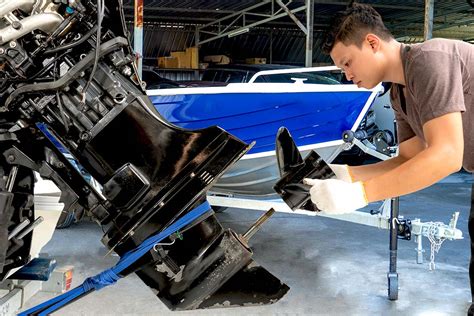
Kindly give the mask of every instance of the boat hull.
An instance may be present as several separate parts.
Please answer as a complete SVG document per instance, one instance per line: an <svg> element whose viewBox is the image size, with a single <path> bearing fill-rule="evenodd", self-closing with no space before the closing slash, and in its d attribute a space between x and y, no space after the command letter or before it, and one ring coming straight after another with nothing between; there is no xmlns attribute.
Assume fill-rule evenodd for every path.
<svg viewBox="0 0 474 316"><path fill-rule="evenodd" d="M339 150L342 143L342 133L347 130L355 131L375 98L378 90L360 89L353 85L279 84L261 83L257 84L232 84L225 87L194 88L155 90L147 91L157 111L168 121L178 126L188 129L197 129L217 125L249 144L254 142L254 147L213 186L212 191L218 194L263 197L274 194L273 185L279 178L275 153L275 136L279 128L283 126L289 130L297 145L303 154L315 149L326 159Z"/></svg>
<svg viewBox="0 0 474 316"><path fill-rule="evenodd" d="M277 195L273 189L274 184L280 179L277 162L276 155L272 155L260 157L244 157L223 175L219 180L212 188L209 192L217 195L232 196L239 196L244 197L249 196L254 198L259 197L263 198L276 197ZM341 150L340 145L328 147L314 149L320 156L328 158L334 154ZM304 158L310 151L309 150L303 150L301 153Z"/></svg>

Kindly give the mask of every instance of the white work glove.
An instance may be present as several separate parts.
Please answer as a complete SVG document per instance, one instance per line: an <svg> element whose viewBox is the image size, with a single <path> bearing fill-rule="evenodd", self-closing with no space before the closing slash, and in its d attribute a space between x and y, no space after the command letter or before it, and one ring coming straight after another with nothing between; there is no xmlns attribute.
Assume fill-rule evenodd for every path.
<svg viewBox="0 0 474 316"><path fill-rule="evenodd" d="M347 182L351 183L355 181L354 180L350 172L349 167L348 165L344 164L328 164L328 165L332 170L335 174L337 179Z"/></svg>
<svg viewBox="0 0 474 316"><path fill-rule="evenodd" d="M334 215L339 214L343 214L352 212L367 205L368 201L366 197L365 190L362 182L349 183L341 180L335 179L320 180L318 179L309 179L305 178L303 182L308 185L312 186L310 190L311 201L323 212Z"/></svg>

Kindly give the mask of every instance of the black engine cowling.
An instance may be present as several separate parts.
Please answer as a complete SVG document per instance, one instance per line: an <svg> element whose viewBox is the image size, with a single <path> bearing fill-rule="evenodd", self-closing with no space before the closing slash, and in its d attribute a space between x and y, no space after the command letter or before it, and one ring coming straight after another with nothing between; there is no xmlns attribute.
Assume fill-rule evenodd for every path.
<svg viewBox="0 0 474 316"><path fill-rule="evenodd" d="M24 221L34 222L33 187L32 169L43 177L53 180L61 190L65 210L81 208L107 231L102 239L106 246L121 255L136 247L144 240L162 230L205 200L207 191L217 178L249 149L248 145L217 127L191 131L174 126L162 119L150 102L137 75L124 21L122 3L116 0L78 1L23 0L18 2L8 1L0 10L0 87L0 169L3 179L0 183L0 264L2 276L28 261L31 233L21 238L7 238ZM191 309L223 305L226 300L233 305L271 303L282 297L289 288L252 260L252 252L236 233L222 227L210 210L207 214L181 232L182 240L171 236L174 244L157 246L122 274L135 272L147 285L156 290L159 298L171 309ZM91 186L65 156L65 152L72 156L100 185L102 189Z"/></svg>

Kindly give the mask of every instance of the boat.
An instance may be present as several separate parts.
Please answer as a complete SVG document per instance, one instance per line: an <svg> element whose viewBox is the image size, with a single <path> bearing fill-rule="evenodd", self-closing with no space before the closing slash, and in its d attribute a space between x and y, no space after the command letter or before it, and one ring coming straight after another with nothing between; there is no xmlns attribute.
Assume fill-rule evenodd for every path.
<svg viewBox="0 0 474 316"><path fill-rule="evenodd" d="M217 125L246 142L254 144L251 150L231 169L225 173L212 189L213 193L232 196L268 197L274 195L273 186L279 177L275 153L275 137L279 128L283 126L288 129L303 155L314 149L327 161L332 161L343 148L342 133L347 130L356 131L382 88L382 84L370 90L356 87L356 85L337 82L333 84L305 84L302 79L295 78L295 83L256 83L257 77L288 72L295 73L336 71L337 67L315 67L297 69L266 71L257 74L247 83L231 83L225 86L180 88L148 90L147 93L156 109L167 121L180 127L192 130Z"/></svg>

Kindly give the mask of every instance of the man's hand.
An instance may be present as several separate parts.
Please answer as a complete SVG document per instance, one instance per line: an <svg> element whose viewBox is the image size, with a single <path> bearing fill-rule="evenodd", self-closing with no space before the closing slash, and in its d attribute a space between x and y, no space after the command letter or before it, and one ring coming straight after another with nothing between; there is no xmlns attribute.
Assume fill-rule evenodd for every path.
<svg viewBox="0 0 474 316"><path fill-rule="evenodd" d="M354 179L351 173L348 165L344 164L329 164L329 166L332 170L336 176L337 179L342 180L349 183L354 182Z"/></svg>
<svg viewBox="0 0 474 316"><path fill-rule="evenodd" d="M323 180L315 179L304 179L304 183L312 186L310 190L311 200L320 210L328 214L343 214L352 212L360 208L365 207L368 203L365 193L365 190L362 182L349 183L342 180L334 179Z"/></svg>

